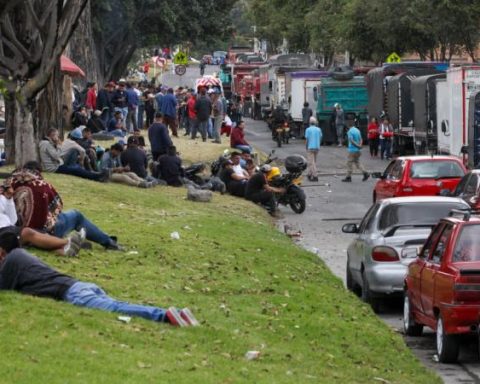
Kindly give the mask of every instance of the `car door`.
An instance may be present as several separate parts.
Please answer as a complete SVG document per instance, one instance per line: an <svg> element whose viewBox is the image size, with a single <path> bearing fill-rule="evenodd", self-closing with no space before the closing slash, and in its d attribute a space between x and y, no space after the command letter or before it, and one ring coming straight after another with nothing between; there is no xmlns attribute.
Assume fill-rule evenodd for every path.
<svg viewBox="0 0 480 384"><path fill-rule="evenodd" d="M356 282L361 283L362 280L361 275L361 269L365 254L365 250L368 246L368 245L376 216L381 204L378 203L371 206L360 223L358 233L348 250L349 261L350 269Z"/></svg>
<svg viewBox="0 0 480 384"><path fill-rule="evenodd" d="M394 159L387 167L381 179L377 183L375 190L376 190L376 196L377 200L379 200L391 197L394 195L396 186L397 186L399 180L395 178L395 174L394 172L398 166L399 161Z"/></svg>
<svg viewBox="0 0 480 384"><path fill-rule="evenodd" d="M438 236L438 239L431 249L430 254L424 267L421 272L420 282L421 284L421 302L424 314L433 319L435 316L434 310L436 302L436 293L438 281L441 279L440 275L441 264L447 248L452 229L451 225L445 224L441 230L440 236Z"/></svg>
<svg viewBox="0 0 480 384"><path fill-rule="evenodd" d="M477 174L472 173L463 191L462 199L466 201L470 206L474 207L476 203L477 194L477 190L479 182L479 178Z"/></svg>

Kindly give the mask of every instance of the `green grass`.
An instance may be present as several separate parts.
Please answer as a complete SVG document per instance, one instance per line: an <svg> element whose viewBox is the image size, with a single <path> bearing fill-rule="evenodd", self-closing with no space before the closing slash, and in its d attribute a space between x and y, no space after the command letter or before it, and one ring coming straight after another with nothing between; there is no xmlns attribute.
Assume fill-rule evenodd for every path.
<svg viewBox="0 0 480 384"><path fill-rule="evenodd" d="M202 323L202 327L181 329L136 318L128 324L118 321L115 314L75 307L66 303L9 293L0 293L0 383L322 383L369 383L387 381L393 383L434 383L440 380L420 365L403 343L401 337L378 320L367 306L345 291L340 280L334 277L317 257L297 247L284 235L275 230L266 214L259 208L239 199L216 195L211 204L193 203L184 199L185 190L166 188L143 190L112 184L100 184L64 176L48 175L69 208L79 209L106 231L117 236L128 249L125 253L106 252L99 247L81 254L78 259L65 259L36 250L32 251L58 269L83 280L97 283L113 296L126 300L164 306L188 306ZM259 360L248 361L243 357L248 350L260 350ZM180 232L180 241L169 238L172 231Z"/></svg>

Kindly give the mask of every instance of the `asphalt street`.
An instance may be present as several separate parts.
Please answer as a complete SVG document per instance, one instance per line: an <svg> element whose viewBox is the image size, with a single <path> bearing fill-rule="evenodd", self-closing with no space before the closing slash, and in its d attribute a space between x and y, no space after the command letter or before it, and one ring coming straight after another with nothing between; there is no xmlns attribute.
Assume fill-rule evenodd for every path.
<svg viewBox="0 0 480 384"><path fill-rule="evenodd" d="M344 234L341 230L342 225L349 222L359 222L372 203L372 193L375 182L372 178L362 183L362 175L354 174L352 183L344 183L340 180L345 176L347 155L345 147L326 147L321 148L317 162L320 173L318 182L311 183L305 177L303 187L307 196L307 209L302 215L295 214L289 207L281 207L283 218L278 220L278 227L282 232L286 225L293 232L297 230L301 232L301 236L293 239L301 246L314 253L321 258L336 276L345 281L346 252L348 245L353 240L353 235ZM446 365L435 362L435 334L427 330L422 337L405 337L405 341L422 363L436 372L447 384L462 383L480 383L480 364L477 350L479 345L475 342L463 346L460 355L459 364ZM294 140L278 149L265 122L246 119L246 139L258 149L267 153L275 149L275 155L281 160L292 154L305 154L305 143L301 140ZM379 317L397 332L402 333L402 300L386 302ZM170 72L162 75L162 83L171 87L180 86L193 87L195 79L199 77L199 67L189 67L186 74L180 77ZM368 148L364 148L361 161L369 172L383 171L388 163L377 158L370 158ZM211 74L219 69L215 66L207 66L205 74Z"/></svg>

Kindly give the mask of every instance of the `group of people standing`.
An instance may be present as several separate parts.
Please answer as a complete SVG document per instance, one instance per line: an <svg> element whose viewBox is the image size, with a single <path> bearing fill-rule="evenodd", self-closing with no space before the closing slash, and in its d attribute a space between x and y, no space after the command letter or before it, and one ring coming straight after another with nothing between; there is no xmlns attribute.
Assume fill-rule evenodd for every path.
<svg viewBox="0 0 480 384"><path fill-rule="evenodd" d="M377 118L373 117L372 118L368 125L367 130L367 135L369 144L370 152L371 157L378 157L379 151L380 148L380 158L390 160L392 155L393 127L388 117L384 117L379 125Z"/></svg>

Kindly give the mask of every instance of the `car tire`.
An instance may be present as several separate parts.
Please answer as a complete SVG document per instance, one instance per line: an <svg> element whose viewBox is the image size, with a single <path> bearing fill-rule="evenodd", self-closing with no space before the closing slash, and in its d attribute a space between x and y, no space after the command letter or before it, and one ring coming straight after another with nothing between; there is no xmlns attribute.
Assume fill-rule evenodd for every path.
<svg viewBox="0 0 480 384"><path fill-rule="evenodd" d="M444 328L444 324L441 314L437 321L436 342L436 346L438 358L441 363L453 363L457 362L459 351L459 339L457 335L449 335L445 334Z"/></svg>
<svg viewBox="0 0 480 384"><path fill-rule="evenodd" d="M352 274L350 269L348 260L347 259L346 272L346 286L348 290L353 292L354 290L354 283Z"/></svg>
<svg viewBox="0 0 480 384"><path fill-rule="evenodd" d="M372 309L375 313L379 313L380 311L380 300L377 298L373 297L372 293L369 287L369 284L364 271L362 273L362 285L361 296L362 300L370 305Z"/></svg>
<svg viewBox="0 0 480 384"><path fill-rule="evenodd" d="M423 331L423 325L417 323L414 319L412 314L412 310L409 297L408 295L408 291L405 291L404 296L404 306L403 319L404 331L405 335L412 336L421 336Z"/></svg>

